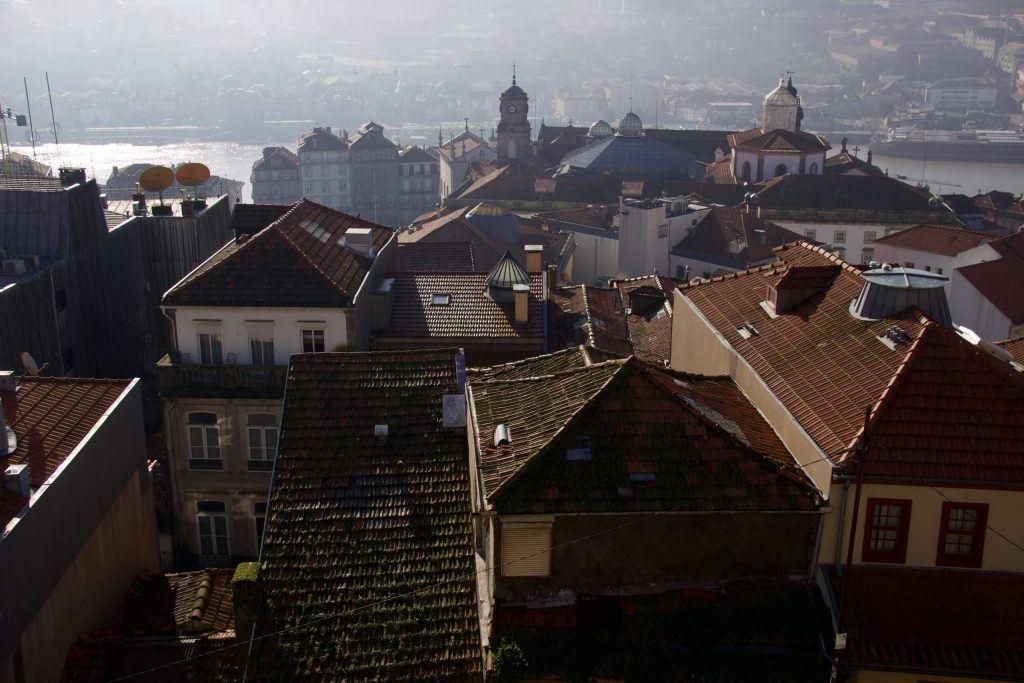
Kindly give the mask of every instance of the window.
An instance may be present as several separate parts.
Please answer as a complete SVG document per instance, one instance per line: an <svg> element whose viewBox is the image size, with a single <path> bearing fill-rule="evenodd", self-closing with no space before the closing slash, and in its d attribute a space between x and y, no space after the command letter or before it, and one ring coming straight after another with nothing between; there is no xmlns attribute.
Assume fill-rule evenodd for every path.
<svg viewBox="0 0 1024 683"><path fill-rule="evenodd" d="M250 337L251 365L274 365L274 346L272 334L268 335L261 333L259 337Z"/></svg>
<svg viewBox="0 0 1024 683"><path fill-rule="evenodd" d="M862 250L861 263L862 265L866 265L870 264L873 260L874 256L874 252L873 248L867 248Z"/></svg>
<svg viewBox="0 0 1024 683"><path fill-rule="evenodd" d="M750 180L751 176L751 165L749 161L743 163L740 178L744 180Z"/></svg>
<svg viewBox="0 0 1024 683"><path fill-rule="evenodd" d="M190 450L189 469L222 469L222 463L220 451L219 432L216 415L212 413L198 412L188 414L188 427Z"/></svg>
<svg viewBox="0 0 1024 683"><path fill-rule="evenodd" d="M324 331L321 329L302 329L302 344L304 353L319 353L324 352L325 348Z"/></svg>
<svg viewBox="0 0 1024 683"><path fill-rule="evenodd" d="M780 164L776 166L774 175L777 177L782 176L787 174L788 170L786 164Z"/></svg>
<svg viewBox="0 0 1024 683"><path fill-rule="evenodd" d="M936 565L981 568L982 562L988 506L984 504L977 504L953 502L943 503L941 528L938 543Z"/></svg>
<svg viewBox="0 0 1024 683"><path fill-rule="evenodd" d="M254 508L254 513L256 537L256 548L258 553L261 546L262 538L265 526L267 511L267 502L255 502L253 506Z"/></svg>
<svg viewBox="0 0 1024 683"><path fill-rule="evenodd" d="M201 329L198 334L198 342L200 351L201 363L205 365L218 365L222 364L222 345L220 332L208 328L206 329Z"/></svg>
<svg viewBox="0 0 1024 683"><path fill-rule="evenodd" d="M225 503L214 501L198 501L197 506L197 518L199 537L200 554L210 556L223 555L229 555L226 508Z"/></svg>
<svg viewBox="0 0 1024 683"><path fill-rule="evenodd" d="M942 275L943 275L943 269L941 268L937 268L936 271L937 274Z"/></svg>
<svg viewBox="0 0 1024 683"><path fill-rule="evenodd" d="M815 175L819 174L819 168L817 163L812 163L810 166L809 170L809 174L811 175Z"/></svg>
<svg viewBox="0 0 1024 683"><path fill-rule="evenodd" d="M904 267L907 268L914 268L915 266L914 262L912 262L906 261L908 262L904 262Z"/></svg>
<svg viewBox="0 0 1024 683"><path fill-rule="evenodd" d="M864 244L871 244L875 241L876 237L876 231L864 231Z"/></svg>
<svg viewBox="0 0 1024 683"><path fill-rule="evenodd" d="M311 172L312 170L310 166L304 166L303 169L303 176L309 178L307 177L311 177Z"/></svg>
<svg viewBox="0 0 1024 683"><path fill-rule="evenodd" d="M501 530L501 559L503 576L549 576L551 572L551 523L504 523Z"/></svg>
<svg viewBox="0 0 1024 683"><path fill-rule="evenodd" d="M812 240L817 240L816 229L805 229L803 233L805 238Z"/></svg>
<svg viewBox="0 0 1024 683"><path fill-rule="evenodd" d="M321 185L321 189L322 193L326 193L330 192L330 185L329 181L322 181Z"/></svg>
<svg viewBox="0 0 1024 683"><path fill-rule="evenodd" d="M864 540L862 552L862 560L868 562L885 562L901 564L905 562L911 505L911 500L879 499L868 499Z"/></svg>
<svg viewBox="0 0 1024 683"><path fill-rule="evenodd" d="M248 470L268 470L272 468L276 453L278 437L278 427L276 414L249 414L247 418L247 430L249 449Z"/></svg>
<svg viewBox="0 0 1024 683"><path fill-rule="evenodd" d="M834 233L833 244L844 244L846 241L846 230L836 230Z"/></svg>
<svg viewBox="0 0 1024 683"><path fill-rule="evenodd" d="M931 266L929 265L925 265L923 269L927 272L931 272Z"/></svg>

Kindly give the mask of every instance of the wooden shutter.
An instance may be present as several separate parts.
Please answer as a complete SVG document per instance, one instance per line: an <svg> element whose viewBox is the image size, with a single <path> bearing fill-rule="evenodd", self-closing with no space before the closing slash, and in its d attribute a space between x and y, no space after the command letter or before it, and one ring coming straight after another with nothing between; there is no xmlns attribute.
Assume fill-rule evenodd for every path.
<svg viewBox="0 0 1024 683"><path fill-rule="evenodd" d="M535 524L533 525L504 525L501 530L502 540L502 575L507 576L549 576L551 563L551 524Z"/></svg>

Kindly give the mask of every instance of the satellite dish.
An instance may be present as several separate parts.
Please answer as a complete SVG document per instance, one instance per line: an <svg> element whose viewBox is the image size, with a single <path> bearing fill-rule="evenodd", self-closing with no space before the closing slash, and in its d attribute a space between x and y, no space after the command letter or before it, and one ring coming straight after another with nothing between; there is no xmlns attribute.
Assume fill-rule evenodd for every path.
<svg viewBox="0 0 1024 683"><path fill-rule="evenodd" d="M147 192L157 192L160 198L161 206L163 205L162 191L168 188L173 184L174 178L174 174L169 168L162 166L153 166L142 173L139 179L139 185L141 189Z"/></svg>
<svg viewBox="0 0 1024 683"><path fill-rule="evenodd" d="M30 376L38 376L39 372L39 368L36 362L29 352L21 352L21 360L26 373Z"/></svg>
<svg viewBox="0 0 1024 683"><path fill-rule="evenodd" d="M205 183L210 178L211 174L209 169L206 165L199 163L186 163L178 168L175 175L179 184L193 187L193 195L195 198L197 186Z"/></svg>

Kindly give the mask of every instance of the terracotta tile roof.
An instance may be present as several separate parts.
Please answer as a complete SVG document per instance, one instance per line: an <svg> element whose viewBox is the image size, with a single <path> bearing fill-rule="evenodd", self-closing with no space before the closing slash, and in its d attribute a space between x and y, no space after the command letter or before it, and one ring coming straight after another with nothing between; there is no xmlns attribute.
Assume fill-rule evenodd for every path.
<svg viewBox="0 0 1024 683"><path fill-rule="evenodd" d="M1024 337L1020 337L1015 339L999 341L995 343L1006 351L1018 362L1024 363Z"/></svg>
<svg viewBox="0 0 1024 683"><path fill-rule="evenodd" d="M518 379L548 375L567 370L585 367L595 362L600 362L607 359L602 357L595 359L591 357L590 350L583 346L575 346L563 350L490 367L470 368L466 371L471 380L478 381L497 379L505 380Z"/></svg>
<svg viewBox="0 0 1024 683"><path fill-rule="evenodd" d="M422 273L431 272L473 272L477 270L475 262L472 242L412 242L398 244L398 270L404 272L418 272Z"/></svg>
<svg viewBox="0 0 1024 683"><path fill-rule="evenodd" d="M533 215L537 220L560 224L577 225L608 230L614 230L613 219L618 212L618 205L601 206L599 205L592 208L586 207L537 213Z"/></svg>
<svg viewBox="0 0 1024 683"><path fill-rule="evenodd" d="M778 252L782 263L683 287L682 292L750 365L824 451L833 457L842 453L860 431L865 407L874 405L907 356L910 343L891 350L875 338L896 322L914 340L924 326L916 315L907 315L896 321L859 321L849 314L849 305L863 287L858 271L821 249L804 245L784 247ZM766 297L766 284L792 266L825 266L840 265L842 269L829 288L772 321L759 305ZM738 330L748 321L759 333L746 339Z"/></svg>
<svg viewBox="0 0 1024 683"><path fill-rule="evenodd" d="M823 137L803 131L790 131L782 129L767 131L757 128L746 131L730 134L727 138L729 146L733 149L742 149L762 151L786 151L819 152L832 148Z"/></svg>
<svg viewBox="0 0 1024 683"><path fill-rule="evenodd" d="M672 293L682 281L655 274L622 280L611 283L619 293L620 305L626 309L625 318L633 355L643 361L660 365L671 358L672 318Z"/></svg>
<svg viewBox="0 0 1024 683"><path fill-rule="evenodd" d="M114 622L113 631L126 635L157 635L173 633L197 633L210 630L226 631L234 628L231 581L234 569L208 569L199 571L161 575L144 575L137 577L128 590L125 601Z"/></svg>
<svg viewBox="0 0 1024 683"><path fill-rule="evenodd" d="M754 185L762 211L775 211L797 209L828 210L865 210L873 222L889 222L898 217L905 221L905 214L931 217L918 222L947 223L954 221L952 214L944 209L930 207L930 194L893 178L881 176L825 175L802 175L788 174Z"/></svg>
<svg viewBox="0 0 1024 683"><path fill-rule="evenodd" d="M920 568L887 568L859 565L853 571L849 597L851 623L849 628L848 656L853 666L914 672L1014 679L1024 678L1024 575Z"/></svg>
<svg viewBox="0 0 1024 683"><path fill-rule="evenodd" d="M829 174L847 174L853 171L859 171L864 174L882 176L886 173L876 166L847 152L841 151L841 152L826 159L824 165L824 173Z"/></svg>
<svg viewBox="0 0 1024 683"><path fill-rule="evenodd" d="M631 355L632 347L618 291L612 288L603 288L584 285L568 286L549 291L549 300L558 307L552 308L549 315L549 345L553 350L584 344L621 357Z"/></svg>
<svg viewBox="0 0 1024 683"><path fill-rule="evenodd" d="M486 294L485 273L462 273L397 273L392 289L392 311L388 328L378 337L417 338L438 338L438 345L443 345L442 340L454 340L464 338L543 338L543 275L531 276L527 323L515 323L514 303L497 303ZM433 303L434 294L448 295L447 303Z"/></svg>
<svg viewBox="0 0 1024 683"><path fill-rule="evenodd" d="M787 243L802 240L802 236L790 230L759 217L755 213L733 208L713 207L687 235L673 249L673 254L708 255L734 262L741 268L775 259L774 248Z"/></svg>
<svg viewBox="0 0 1024 683"><path fill-rule="evenodd" d="M244 241L233 240L173 287L163 296L163 304L173 306L277 306L344 307L349 305L369 271L373 259L355 253L338 242L352 228L371 228L374 251L380 251L395 234L390 229L302 199L285 214L266 228Z"/></svg>
<svg viewBox="0 0 1024 683"><path fill-rule="evenodd" d="M848 311L864 282L857 270L821 249L802 244L779 249L781 263L684 287L681 291L755 371L810 436L831 457L843 460L861 433L865 407L873 407L868 442L877 445L868 456L870 476L946 480L950 479L1024 484L1024 443L1012 436L1024 430L1024 381L1005 363L989 356L912 308L892 318L875 321L857 320ZM835 266L841 267L829 286L790 311L770 320L761 307L767 283L783 277L789 268ZM906 334L907 341L891 348L877 339L895 324ZM757 333L745 337L738 330L748 322ZM973 455L968 461L962 457L967 450Z"/></svg>
<svg viewBox="0 0 1024 683"><path fill-rule="evenodd" d="M1024 290L1019 287L1011 287L1006 284L1024 282L1024 233L1017 233L1013 235L988 243L1002 258L961 267L956 270L961 275L1015 325L1024 323Z"/></svg>
<svg viewBox="0 0 1024 683"><path fill-rule="evenodd" d="M705 166L705 178L711 179L713 183L722 184L736 184L737 180L732 172L731 163L731 155L721 160L710 163Z"/></svg>
<svg viewBox="0 0 1024 683"><path fill-rule="evenodd" d="M609 361L541 377L512 380L475 381L469 384L481 456L480 470L487 498L503 514L668 510L807 510L815 508L812 487L780 473L780 466L752 450L712 419L712 411L700 409L650 376L658 371L634 359ZM499 423L507 426L511 442L494 446L494 432Z"/></svg>
<svg viewBox="0 0 1024 683"><path fill-rule="evenodd" d="M994 239L993 235L950 227L924 224L916 226L876 239L874 243L895 247L905 248L923 252L947 256L954 256Z"/></svg>
<svg viewBox="0 0 1024 683"><path fill-rule="evenodd" d="M483 666L478 615L466 437L442 426L443 397L460 391L457 350L411 352L293 355L283 409L282 433L263 548L263 608L258 618L258 635L317 620L316 624L259 641L249 665L250 680L479 680ZM375 437L376 425L389 425L387 438Z"/></svg>
<svg viewBox="0 0 1024 683"><path fill-rule="evenodd" d="M16 379L17 392L13 395L2 394L4 418L19 440L17 449L3 460L7 464L28 464L30 481L33 488L41 486L79 445L130 385L131 380L110 380L23 376ZM4 517L0 517L0 531L17 512L15 499L9 497L3 504Z"/></svg>
<svg viewBox="0 0 1024 683"><path fill-rule="evenodd" d="M204 654L233 643L235 636L230 584L234 571L229 569L209 569L200 571L161 575L141 575L134 580L111 626L94 630L90 635L79 638L69 649L61 679L63 683L98 683L135 674L146 680L174 682L237 680L239 659L236 649L213 655ZM180 664L149 671L153 668L180 660Z"/></svg>

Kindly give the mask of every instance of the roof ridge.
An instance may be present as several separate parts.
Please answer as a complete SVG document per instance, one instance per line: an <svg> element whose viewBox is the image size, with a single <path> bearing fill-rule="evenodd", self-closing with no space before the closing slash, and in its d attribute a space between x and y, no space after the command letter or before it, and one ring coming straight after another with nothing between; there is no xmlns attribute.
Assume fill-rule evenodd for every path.
<svg viewBox="0 0 1024 683"><path fill-rule="evenodd" d="M587 366L568 368L545 374L538 374L527 377L503 378L482 378L472 382L477 385L495 385L512 384L522 382L535 382L548 380L613 365L624 365L632 356L625 358L614 358L596 362L591 361ZM578 348L585 348L581 345L580 347L571 347L576 353Z"/></svg>
<svg viewBox="0 0 1024 683"><path fill-rule="evenodd" d="M521 359L493 365L467 369L469 373L483 374L491 370L510 367L518 367L542 358L549 358L563 354L576 353L581 346L573 346L567 348Z"/></svg>
<svg viewBox="0 0 1024 683"><path fill-rule="evenodd" d="M193 620L203 621L204 612L212 589L213 582L213 578L209 571L204 571L202 578L197 586L194 599L190 613L190 618Z"/></svg>
<svg viewBox="0 0 1024 683"><path fill-rule="evenodd" d="M621 366L611 373L609 377L590 395L589 399L582 403L572 414L568 416L562 424L551 436L547 441L525 459L514 472L503 481L488 495L488 499L494 500L518 478L526 468L540 459L552 443L557 440L570 424L573 424L582 412L592 405L595 398L605 391L610 384L622 373L628 362L633 356L623 359L618 359L588 366L581 369L588 370L618 362Z"/></svg>
<svg viewBox="0 0 1024 683"><path fill-rule="evenodd" d="M591 313L589 299L586 284L581 284L581 290L583 302L583 308L586 319L587 332L588 340L588 344L596 348L596 343L593 332L594 326L593 321L593 317Z"/></svg>

